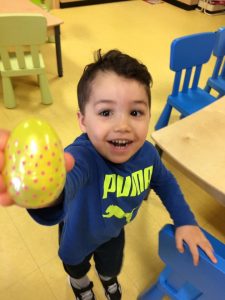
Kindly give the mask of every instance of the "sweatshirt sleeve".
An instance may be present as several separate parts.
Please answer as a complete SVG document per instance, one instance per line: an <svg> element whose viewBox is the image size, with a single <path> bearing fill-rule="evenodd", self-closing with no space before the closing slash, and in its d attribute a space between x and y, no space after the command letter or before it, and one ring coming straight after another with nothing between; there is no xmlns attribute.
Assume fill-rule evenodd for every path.
<svg viewBox="0 0 225 300"><path fill-rule="evenodd" d="M88 154L86 149L79 149L79 147L69 147L65 150L70 153L74 156L75 160L75 165L73 169L67 174L66 181L63 191L59 197L56 201L56 205L50 206L45 208L37 209L29 209L27 210L30 215L34 220L40 224L49 226L58 224L65 218L67 211L68 203L71 201L76 201L75 197L78 190L81 187L85 184L89 177L90 164L88 162Z"/></svg>
<svg viewBox="0 0 225 300"><path fill-rule="evenodd" d="M166 208L170 215L170 216L174 222L175 226L192 225L197 225L194 215L187 204L180 188L175 178L169 170L162 163L157 151L155 150L155 160L153 168L153 172L151 184L151 187L156 193L160 198L163 204Z"/></svg>
<svg viewBox="0 0 225 300"><path fill-rule="evenodd" d="M63 203L64 195L64 191L63 191L57 200L57 205L54 205L49 207L38 209L29 209L27 210L31 217L39 224L48 226L55 225L59 223L63 220L64 216L64 210Z"/></svg>

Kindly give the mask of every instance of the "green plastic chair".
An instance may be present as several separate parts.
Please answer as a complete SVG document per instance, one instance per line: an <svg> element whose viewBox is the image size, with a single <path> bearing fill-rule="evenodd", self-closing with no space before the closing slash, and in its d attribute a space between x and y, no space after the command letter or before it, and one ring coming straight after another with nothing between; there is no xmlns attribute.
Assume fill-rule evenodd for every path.
<svg viewBox="0 0 225 300"><path fill-rule="evenodd" d="M16 108L16 103L11 80L11 77L37 75L41 92L42 104L52 104L52 97L50 92L46 75L44 61L41 53L39 47L47 41L47 26L45 17L39 14L12 13L10 14L0 14L0 75L2 76L3 92L3 98L5 107L10 108Z"/></svg>

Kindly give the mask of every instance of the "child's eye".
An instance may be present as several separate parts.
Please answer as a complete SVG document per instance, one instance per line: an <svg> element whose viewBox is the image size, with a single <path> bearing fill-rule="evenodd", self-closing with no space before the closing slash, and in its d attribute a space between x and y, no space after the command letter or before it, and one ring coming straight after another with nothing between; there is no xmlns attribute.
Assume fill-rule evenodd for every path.
<svg viewBox="0 0 225 300"><path fill-rule="evenodd" d="M111 113L111 111L109 110L104 110L100 112L99 115L104 117L108 117Z"/></svg>
<svg viewBox="0 0 225 300"><path fill-rule="evenodd" d="M141 111L135 110L131 112L131 115L135 117L137 117L143 115L143 112Z"/></svg>

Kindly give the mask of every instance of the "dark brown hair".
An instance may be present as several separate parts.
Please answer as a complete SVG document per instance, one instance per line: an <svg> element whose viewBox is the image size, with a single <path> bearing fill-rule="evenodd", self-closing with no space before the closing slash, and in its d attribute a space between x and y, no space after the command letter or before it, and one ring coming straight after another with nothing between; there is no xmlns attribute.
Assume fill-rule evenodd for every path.
<svg viewBox="0 0 225 300"><path fill-rule="evenodd" d="M95 61L85 67L84 71L78 83L77 90L79 110L84 115L86 105L89 99L90 94L91 90L91 85L96 76L99 71L104 72L110 71L115 73L128 79L133 79L143 84L147 94L149 102L149 108L151 103L151 97L150 88L152 84L152 78L146 66L138 61L138 60L128 55L123 53L118 50L111 50L101 56L101 50L98 50L96 53Z"/></svg>

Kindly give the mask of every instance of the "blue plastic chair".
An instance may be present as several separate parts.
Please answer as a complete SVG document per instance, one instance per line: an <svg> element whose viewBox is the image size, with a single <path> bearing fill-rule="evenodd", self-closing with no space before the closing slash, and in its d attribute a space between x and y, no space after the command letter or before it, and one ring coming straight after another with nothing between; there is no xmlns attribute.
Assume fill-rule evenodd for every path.
<svg viewBox="0 0 225 300"><path fill-rule="evenodd" d="M159 253L160 257L166 265L166 266L159 276L158 281L148 290L137 299L142 300L161 300L166 295L175 300L225 300L225 245L204 230L203 231L211 243L214 248L218 263L216 264L212 263L203 251L199 248L200 256L199 264L196 268L193 264L192 257L187 245L185 245L185 252L182 254L178 252L175 245L174 226L168 224L161 229L159 236Z"/></svg>
<svg viewBox="0 0 225 300"><path fill-rule="evenodd" d="M215 42L216 34L212 32L204 32L206 33L201 33L185 36L174 40L171 45L170 62L170 69L175 72L175 76L173 85L172 94L168 96L166 104L155 126L156 130L167 126L169 121L172 109L173 108L180 112L182 118L187 116L199 110L215 101L215 98L203 89L198 86L202 67L202 65L208 62L211 56Z"/></svg>
<svg viewBox="0 0 225 300"><path fill-rule="evenodd" d="M205 91L210 92L212 88L213 89L217 91L219 95L218 94L218 98L224 95L225 95L225 27L219 29L216 33L216 42L213 50L213 54L216 58L216 62L214 68L212 76L208 79L205 89Z"/></svg>

